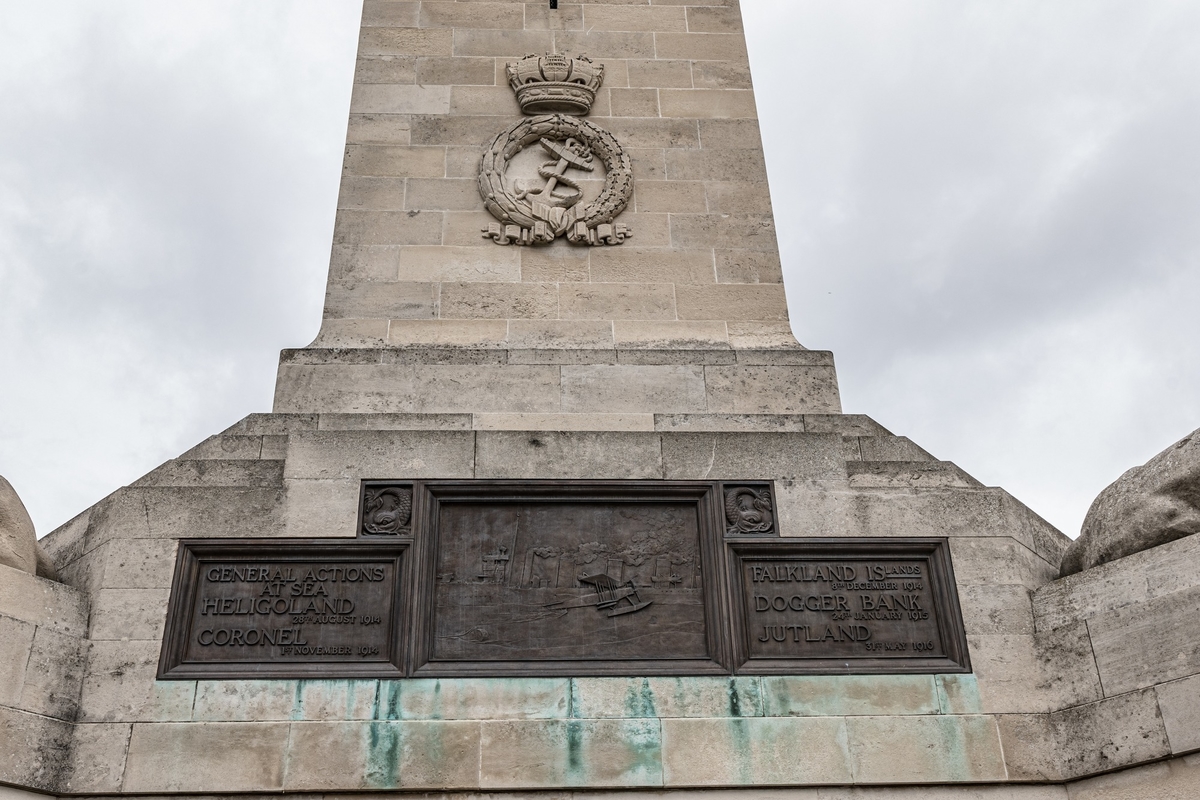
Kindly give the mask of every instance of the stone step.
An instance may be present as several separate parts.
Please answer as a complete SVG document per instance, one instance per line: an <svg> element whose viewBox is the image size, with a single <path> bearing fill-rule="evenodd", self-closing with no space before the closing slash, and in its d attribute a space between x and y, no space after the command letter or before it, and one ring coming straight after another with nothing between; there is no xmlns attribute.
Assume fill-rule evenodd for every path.
<svg viewBox="0 0 1200 800"><path fill-rule="evenodd" d="M985 488L983 484L973 478L956 465L948 461L864 461L847 461L847 472L850 486L857 488Z"/></svg>
<svg viewBox="0 0 1200 800"><path fill-rule="evenodd" d="M136 487L244 487L259 488L282 487L284 460L204 459L176 459L165 463L130 485Z"/></svg>

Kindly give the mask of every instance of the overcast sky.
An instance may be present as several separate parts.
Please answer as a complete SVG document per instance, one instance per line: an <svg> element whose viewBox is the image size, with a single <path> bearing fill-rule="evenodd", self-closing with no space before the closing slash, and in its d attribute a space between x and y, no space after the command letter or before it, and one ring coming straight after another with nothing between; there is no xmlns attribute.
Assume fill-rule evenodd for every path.
<svg viewBox="0 0 1200 800"><path fill-rule="evenodd" d="M742 0L793 323L802 344L835 351L845 411L867 414L991 485L1001 485L1073 537L1094 495L1120 474L1200 426L1200 3L1013 0L1005 3L808 0ZM318 329L352 74L360 4L346 0L0 1L0 470L19 490L41 534L247 413L270 410L278 349L308 344Z"/></svg>

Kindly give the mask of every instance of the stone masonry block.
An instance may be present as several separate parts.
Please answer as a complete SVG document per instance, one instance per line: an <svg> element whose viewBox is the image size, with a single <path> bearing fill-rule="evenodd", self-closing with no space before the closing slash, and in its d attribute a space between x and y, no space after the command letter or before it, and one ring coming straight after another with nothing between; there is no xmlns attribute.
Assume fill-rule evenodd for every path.
<svg viewBox="0 0 1200 800"><path fill-rule="evenodd" d="M757 114L753 92L748 90L728 89L659 89L659 97L662 117L697 119L708 118L756 118ZM760 183L760 191L765 192L764 188Z"/></svg>
<svg viewBox="0 0 1200 800"><path fill-rule="evenodd" d="M728 333L730 346L735 348L756 349L770 348L787 349L801 349L792 332L790 323L783 321L772 322L768 321L758 321L748 322L731 320L727 322Z"/></svg>
<svg viewBox="0 0 1200 800"><path fill-rule="evenodd" d="M388 344L402 346L425 345L459 347L466 346L483 348L497 346L504 342L507 332L506 320L423 320L419 321L391 320L388 332Z"/></svg>
<svg viewBox="0 0 1200 800"><path fill-rule="evenodd" d="M350 109L352 113L444 114L449 113L451 105L451 92L448 86L427 86L399 84L374 83L376 84L359 84L353 87Z"/></svg>
<svg viewBox="0 0 1200 800"><path fill-rule="evenodd" d="M201 722L232 722L236 721L257 722L291 720L296 709L297 685L295 681L275 680L258 680L212 681L202 680L196 682L195 696L191 719Z"/></svg>
<svg viewBox="0 0 1200 800"><path fill-rule="evenodd" d="M748 64L744 62L716 61L698 61L692 63L693 84L698 88L720 88L724 89L737 88L746 89L751 88L751 78Z"/></svg>
<svg viewBox="0 0 1200 800"><path fill-rule="evenodd" d="M608 432L522 432L478 431L477 435L476 478L564 478L657 479L663 477L662 460L658 435L650 433Z"/></svg>
<svg viewBox="0 0 1200 800"><path fill-rule="evenodd" d="M554 719L567 717L571 699L570 679L560 678L490 679L486 678L461 678L457 679L418 679L405 681L399 686L400 704L400 717L407 720L422 719L473 720L496 719Z"/></svg>
<svg viewBox="0 0 1200 800"><path fill-rule="evenodd" d="M550 788L574 786L631 788L662 785L662 738L658 720L554 720L486 721L482 723L482 751L480 761L480 787L488 789L521 788Z"/></svg>
<svg viewBox="0 0 1200 800"><path fill-rule="evenodd" d="M561 315L564 319L652 320L675 320L675 292L671 284L663 283L564 284L559 291Z"/></svg>
<svg viewBox="0 0 1200 800"><path fill-rule="evenodd" d="M720 249L739 249L771 252L777 249L774 221L770 214L739 214L722 215L674 214L671 220L671 243L673 247L695 249L709 247ZM746 310L731 319L786 319L786 315L780 313L773 304L766 308L767 312L751 317ZM759 291L759 302L768 303L769 292ZM736 293L730 291L725 294L731 302L735 302ZM703 302L707 297L700 294L694 302ZM723 296L711 292L708 296Z"/></svg>
<svg viewBox="0 0 1200 800"><path fill-rule="evenodd" d="M855 783L935 783L1003 781L1006 777L1004 754L996 721L990 716L885 716L881 717L847 717L846 725Z"/></svg>
<svg viewBox="0 0 1200 800"><path fill-rule="evenodd" d="M774 413L793 414L816 413L836 413L841 407L836 376L833 367L781 366L738 366L708 366L704 371L707 394L707 410L717 413Z"/></svg>
<svg viewBox="0 0 1200 800"><path fill-rule="evenodd" d="M0 614L21 621L50 628L65 634L81 636L86 632L88 612L86 600L82 593L69 586L32 575L8 566L0 565Z"/></svg>
<svg viewBox="0 0 1200 800"><path fill-rule="evenodd" d="M132 726L128 723L94 723L76 725L72 732L70 769L64 773L61 790L75 794L116 794L120 792Z"/></svg>
<svg viewBox="0 0 1200 800"><path fill-rule="evenodd" d="M769 193L764 192L760 183L751 181L709 181L705 183L707 208L710 213L730 214L747 213L770 213L772 209ZM776 282L748 280L730 282ZM771 253L763 253L765 257Z"/></svg>
<svg viewBox="0 0 1200 800"><path fill-rule="evenodd" d="M411 142L411 132L408 118L402 115L380 114L370 114L362 115L356 114L349 117L347 132L347 145L383 145L408 146Z"/></svg>
<svg viewBox="0 0 1200 800"><path fill-rule="evenodd" d="M537 431L653 431L653 416L649 414L476 414L474 418L474 430Z"/></svg>
<svg viewBox="0 0 1200 800"><path fill-rule="evenodd" d="M1135 767L1109 774L1072 782L1068 787L1068 800L1145 800L1150 797L1159 800L1183 800L1187 798L1200 797L1200 757L1194 754L1159 763Z"/></svg>
<svg viewBox="0 0 1200 800"><path fill-rule="evenodd" d="M584 10L584 28L588 30L609 31L687 31L687 26L684 7L676 5L634 6L624 5L585 5Z"/></svg>
<svg viewBox="0 0 1200 800"><path fill-rule="evenodd" d="M591 254L591 280L600 283L645 284L648 278L652 277L665 283L682 284L712 284L715 280L712 251L708 250L680 251L638 248L627 245L622 247L597 250ZM670 182L641 185L637 191L653 195L661 190L667 193L674 192L676 187L689 185Z"/></svg>
<svg viewBox="0 0 1200 800"><path fill-rule="evenodd" d="M524 28L524 10L521 4L490 2L484 2L467 4L454 2L431 2L425 0L421 5L419 26L423 28L467 28L512 29L519 30Z"/></svg>
<svg viewBox="0 0 1200 800"><path fill-rule="evenodd" d="M354 84L416 84L416 58L411 56L360 56L356 61L355 67Z"/></svg>
<svg viewBox="0 0 1200 800"><path fill-rule="evenodd" d="M367 27L418 27L418 16L419 2L397 2L393 0L366 0L363 4L362 26Z"/></svg>
<svg viewBox="0 0 1200 800"><path fill-rule="evenodd" d="M585 20L585 29L580 31L567 31L556 33L554 40L560 52L571 53L586 53L591 57L598 60L611 59L647 59L656 57L655 48L656 34L648 30L632 31L609 31L589 30Z"/></svg>
<svg viewBox="0 0 1200 800"><path fill-rule="evenodd" d="M498 86L455 86L451 88L451 97L449 113L457 115L473 115L519 116L521 113L515 95L507 85ZM476 189L474 205L464 207L468 209L481 205L481 201Z"/></svg>
<svg viewBox="0 0 1200 800"><path fill-rule="evenodd" d="M637 350L651 350L659 353L673 351L675 359L679 362L695 363L713 357L709 355L701 357L697 350L723 349L729 346L726 322L718 320L631 321L618 320L613 322L614 336L617 346L623 349L622 358L628 361L634 358ZM724 352L718 358L723 360Z"/></svg>
<svg viewBox="0 0 1200 800"><path fill-rule="evenodd" d="M420 57L415 60L415 82L424 85L494 85L496 77L495 60L490 58L470 58Z"/></svg>
<svg viewBox="0 0 1200 800"><path fill-rule="evenodd" d="M734 33L743 31L741 17L738 7L702 7L692 6L687 9L687 21L688 31L694 33L700 32L713 33Z"/></svg>
<svg viewBox="0 0 1200 800"><path fill-rule="evenodd" d="M450 29L425 29L382 27L365 27L360 30L359 49L359 56L382 55L444 56L456 55L452 33Z"/></svg>
<svg viewBox="0 0 1200 800"><path fill-rule="evenodd" d="M530 30L581 30L583 26L582 5L561 3L557 9L550 9L547 3L525 3L525 29Z"/></svg>
<svg viewBox="0 0 1200 800"><path fill-rule="evenodd" d="M936 714L940 712L940 704L934 675L873 675L869 676L766 676L761 679L765 715L778 717L797 716L874 716Z"/></svg>
<svg viewBox="0 0 1200 800"><path fill-rule="evenodd" d="M1170 755L1170 747L1154 691L1147 689L1068 709L1051 715L1055 735L1054 740L1061 760L1063 777L1070 778L1093 774L1158 759Z"/></svg>
<svg viewBox="0 0 1200 800"><path fill-rule="evenodd" d="M437 285L426 282L402 281L388 281L329 286L326 297L325 316L329 318L373 317L372 323L394 319L430 319L437 315ZM338 346L329 339L327 331L328 325L323 325L321 341L325 346ZM371 338L378 339L387 335L386 322L384 328L368 331Z"/></svg>
<svg viewBox="0 0 1200 800"><path fill-rule="evenodd" d="M670 181L662 182L648 182L636 188L634 200L635 209L642 212L672 212L703 213L709 210L705 186L702 182Z"/></svg>
<svg viewBox="0 0 1200 800"><path fill-rule="evenodd" d="M443 217L440 212L426 211L414 215L401 211L379 211L348 209L340 209L335 221L334 240L335 244L356 245L431 245L440 243L442 238Z"/></svg>
<svg viewBox="0 0 1200 800"><path fill-rule="evenodd" d="M702 367L674 366L589 365L585 366L563 366L561 370L563 411L571 413L596 413L647 412L682 413L705 410L704 373Z"/></svg>
<svg viewBox="0 0 1200 800"><path fill-rule="evenodd" d="M220 460L241 459L254 460L260 457L262 440L261 436L247 435L227 435L217 434L207 438L202 442L178 457L179 460L216 459Z"/></svg>
<svg viewBox="0 0 1200 800"><path fill-rule="evenodd" d="M193 461L170 460L129 485L135 487L265 487L278 485L282 467L278 461L220 460L209 459Z"/></svg>
<svg viewBox="0 0 1200 800"><path fill-rule="evenodd" d="M744 37L738 34L686 33L661 33L656 35L657 57L669 59L687 59L695 61L723 61L744 62L747 57Z"/></svg>
<svg viewBox="0 0 1200 800"><path fill-rule="evenodd" d="M20 701L14 704L24 710L67 721L74 721L78 714L81 687L86 668L86 642L80 638L58 632L46 627L38 627L30 648L17 651L28 658L23 681L20 685ZM0 637L6 648L10 643Z"/></svg>
<svg viewBox="0 0 1200 800"><path fill-rule="evenodd" d="M279 790L283 788L283 772L290 725L286 723L140 723L133 725L122 789L126 792L246 792Z"/></svg>
<svg viewBox="0 0 1200 800"><path fill-rule="evenodd" d="M342 479L355 480L368 477L470 477L473 469L474 433L464 431L319 431L294 435L289 442L287 474L290 479Z"/></svg>
<svg viewBox="0 0 1200 800"><path fill-rule="evenodd" d="M11 784L33 789L52 792L59 789L62 777L69 768L71 729L70 723L38 715L0 706L0 785Z"/></svg>
<svg viewBox="0 0 1200 800"><path fill-rule="evenodd" d="M0 642L4 643L0 650L0 705L18 707L21 703L21 696L37 626L31 623L0 615Z"/></svg>
<svg viewBox="0 0 1200 800"><path fill-rule="evenodd" d="M691 63L685 60L629 60L627 64L629 85L633 87L678 88L692 88Z"/></svg>
<svg viewBox="0 0 1200 800"><path fill-rule="evenodd" d="M610 350L615 346L612 322L604 320L509 320L507 345L514 348L529 349L601 349Z"/></svg>
<svg viewBox="0 0 1200 800"><path fill-rule="evenodd" d="M763 712L758 677L691 677L613 678L575 678L571 680L571 716L584 719L607 718L693 718L760 717Z"/></svg>
<svg viewBox="0 0 1200 800"><path fill-rule="evenodd" d="M519 248L479 247L446 247L441 245L432 247L404 247L399 249L398 268L401 281L447 282L464 281L493 282L521 281L521 253Z"/></svg>
<svg viewBox="0 0 1200 800"><path fill-rule="evenodd" d="M162 539L116 539L109 543L104 571L104 589L167 589L175 569L175 542Z"/></svg>
<svg viewBox="0 0 1200 800"><path fill-rule="evenodd" d="M676 303L680 319L770 320L787 320L786 300L781 284L760 284L748 285L720 284L716 285L676 286Z"/></svg>
<svg viewBox="0 0 1200 800"><path fill-rule="evenodd" d="M301 479L289 479L286 483L288 501L286 512L285 527L288 537L352 537L356 535L355 525L357 520L359 497L359 485L356 480L348 479L315 480Z"/></svg>
<svg viewBox="0 0 1200 800"><path fill-rule="evenodd" d="M342 173L352 176L416 178L439 178L445 174L445 147L434 147L347 145Z"/></svg>
<svg viewBox="0 0 1200 800"><path fill-rule="evenodd" d="M518 59L529 53L554 52L554 43L551 31L532 30L456 29L453 33L453 56L473 56L510 57ZM579 52L567 49L561 52Z"/></svg>
<svg viewBox="0 0 1200 800"><path fill-rule="evenodd" d="M853 781L850 756L847 749L847 722L842 718L663 719L663 778L666 786L756 786L811 784L847 784Z"/></svg>
<svg viewBox="0 0 1200 800"><path fill-rule="evenodd" d="M405 208L405 178L345 175L341 179L338 197L338 209L379 210L400 210ZM337 246L338 253L352 253L357 257L352 260L344 258L337 266L340 276L371 280L395 280L394 265L395 248L379 247L355 247ZM331 277L334 273L334 266L331 259Z"/></svg>
<svg viewBox="0 0 1200 800"><path fill-rule="evenodd" d="M731 431L790 432L801 433L805 431L803 415L756 415L714 414L655 414L655 429L664 432L726 432Z"/></svg>
<svg viewBox="0 0 1200 800"><path fill-rule="evenodd" d="M196 683L185 681L155 681L161 642L157 640L141 641L110 641L90 642L88 665L82 688L79 722L176 721L191 719Z"/></svg>
<svg viewBox="0 0 1200 800"><path fill-rule="evenodd" d="M520 270L520 280L527 282L577 282L589 280L589 249L554 245L536 248L528 247L513 249L519 254Z"/></svg>
<svg viewBox="0 0 1200 800"><path fill-rule="evenodd" d="M442 283L441 290L440 317L444 319L509 319L513 318L536 319L559 318L559 290L555 284L472 283Z"/></svg>
<svg viewBox="0 0 1200 800"><path fill-rule="evenodd" d="M1157 702L1172 753L1179 754L1200 749L1200 674L1162 684L1155 687Z"/></svg>
<svg viewBox="0 0 1200 800"><path fill-rule="evenodd" d="M1151 599L1145 602L1114 609L1091 618L1086 622L1105 694L1109 696L1200 673L1200 619L1196 612L1200 604L1200 584L1193 589Z"/></svg>
<svg viewBox="0 0 1200 800"><path fill-rule="evenodd" d="M1102 615L1128 605L1142 604L1157 596L1168 595L1194 586L1198 583L1194 565L1200 561L1200 537L1190 536L1048 583L1035 593L1033 600L1035 618L1038 629L1048 628Z"/></svg>
<svg viewBox="0 0 1200 800"><path fill-rule="evenodd" d="M1029 589L1019 584L971 584L959 587L959 594L963 613L965 629L969 635L994 635L1001 634L1031 635L1034 631Z"/></svg>
<svg viewBox="0 0 1200 800"><path fill-rule="evenodd" d="M778 481L817 480L835 480L844 474L840 437L832 434L738 433L662 433L663 478L670 480L720 480L773 479Z"/></svg>
<svg viewBox="0 0 1200 800"><path fill-rule="evenodd" d="M768 251L735 250L720 250L715 252L717 282L722 283L782 283L782 269L778 254Z"/></svg>
<svg viewBox="0 0 1200 800"><path fill-rule="evenodd" d="M1085 626L1081 624L1035 635L968 635L972 666L977 678L984 711L991 713L1044 713L1101 699L1101 687Z"/></svg>

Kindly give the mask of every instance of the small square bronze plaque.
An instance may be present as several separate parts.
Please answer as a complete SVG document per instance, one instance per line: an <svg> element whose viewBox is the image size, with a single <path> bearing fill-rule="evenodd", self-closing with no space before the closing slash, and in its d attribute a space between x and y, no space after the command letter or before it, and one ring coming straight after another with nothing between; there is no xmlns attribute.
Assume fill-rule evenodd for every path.
<svg viewBox="0 0 1200 800"><path fill-rule="evenodd" d="M362 677L402 677L403 570L408 543L261 539L257 540L181 540L158 675L160 679L327 676Z"/></svg>

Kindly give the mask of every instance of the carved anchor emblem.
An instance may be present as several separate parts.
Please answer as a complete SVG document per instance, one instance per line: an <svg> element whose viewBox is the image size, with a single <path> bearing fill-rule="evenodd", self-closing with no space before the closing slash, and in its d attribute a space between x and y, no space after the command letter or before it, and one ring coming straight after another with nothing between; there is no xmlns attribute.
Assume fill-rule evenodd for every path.
<svg viewBox="0 0 1200 800"><path fill-rule="evenodd" d="M593 156L590 148L574 138L569 138L561 144L541 137L540 143L543 148L557 159L546 162L538 169L538 174L547 180L542 188L526 189L523 180L515 181L517 199L525 199L534 195L539 201L547 204L565 208L575 205L582 196L582 190L578 183L564 174L570 167L589 172L594 171ZM565 194L554 191L558 183L568 187L571 191Z"/></svg>

